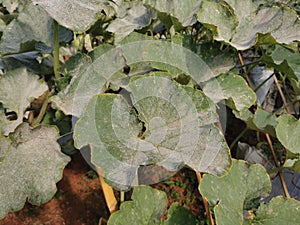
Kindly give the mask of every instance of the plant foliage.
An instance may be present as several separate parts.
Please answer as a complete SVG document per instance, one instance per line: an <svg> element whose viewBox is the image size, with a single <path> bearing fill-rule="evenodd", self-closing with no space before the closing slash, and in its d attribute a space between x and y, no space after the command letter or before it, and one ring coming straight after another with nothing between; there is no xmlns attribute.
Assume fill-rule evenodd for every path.
<svg viewBox="0 0 300 225"><path fill-rule="evenodd" d="M2 0L0 18L0 70L0 131L0 219L9 212L21 209L27 199L31 204L41 204L49 200L56 191L55 183L61 178L62 170L70 159L61 152L57 140L58 136L73 131L76 148L88 147L91 151L91 161L108 183L117 189L126 190L139 184L139 168L157 165L174 172L186 166L198 173L207 173L199 184L199 191L211 204L217 224L279 224L296 224L299 219L299 202L290 198L276 197L266 204L260 200L270 192L270 177L262 166L252 165L233 159L234 143L245 134L243 131L232 143L226 129L227 118L222 109L226 109L250 130L272 136L272 141L284 148L285 152L279 166L291 168L299 172L299 141L300 59L299 48L300 34L299 1L238 0L189 0L185 1L139 0L92 1L66 0L40 0L12 1ZM120 210L112 215L107 224L196 224L195 219L187 210L175 204L170 207L167 221L160 220L167 207L165 194L145 186L135 187L131 201L123 203ZM261 70L259 79L253 77L257 68ZM71 131L71 119L79 119ZM274 97L274 86L282 102ZM68 125L61 125L60 120L67 120ZM188 222L183 222L182 216L189 217ZM262 88L265 96L259 96Z"/></svg>

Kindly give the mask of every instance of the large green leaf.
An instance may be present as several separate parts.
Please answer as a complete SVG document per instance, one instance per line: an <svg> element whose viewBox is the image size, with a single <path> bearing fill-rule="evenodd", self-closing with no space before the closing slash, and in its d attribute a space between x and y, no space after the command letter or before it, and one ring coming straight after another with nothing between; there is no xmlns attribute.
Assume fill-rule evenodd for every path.
<svg viewBox="0 0 300 225"><path fill-rule="evenodd" d="M126 224L135 225L142 225L147 224L151 225L160 224L160 220L165 211L167 207L167 197L165 193L147 186L139 186L134 189L132 196L132 201L128 201L121 204L120 210L112 214L109 219L108 225L122 225Z"/></svg>
<svg viewBox="0 0 300 225"><path fill-rule="evenodd" d="M241 76L230 74L223 74L214 79L210 80L204 84L203 90L205 94L209 97L216 103L226 99L227 100L226 104L230 107L239 111L245 110L255 103L256 97L255 93L249 87L246 82Z"/></svg>
<svg viewBox="0 0 300 225"><path fill-rule="evenodd" d="M99 49L92 62L80 63L82 67L75 70L75 73L69 86L63 92L58 94L58 96L53 98L53 102L66 114L71 114L80 117L84 108L91 97L96 94L104 93L112 82L113 83L117 80L125 80L124 87L128 82L129 77L134 75L129 74L128 76L123 73L117 72L122 70L125 65L149 62L158 62L177 68L187 75L191 77L198 83L206 81L216 76L206 63L201 58L201 57L190 50L177 44L158 40L143 40L121 44L117 47L106 45L101 45L96 49Z"/></svg>
<svg viewBox="0 0 300 225"><path fill-rule="evenodd" d="M24 10L18 15L17 19L13 20L5 29L1 38L0 45L0 52L3 54L8 53L19 52L22 43L33 41L40 41L44 43L49 46L52 46L53 38L53 32L52 34L53 26L53 22L51 18L47 14L40 6L36 6L28 3Z"/></svg>
<svg viewBox="0 0 300 225"><path fill-rule="evenodd" d="M256 42L259 34L270 34L279 43L283 43L288 44L300 39L300 22L295 11L285 6L277 7L279 6L258 6L251 0L246 0L242 1L236 0L226 0L222 2L216 2L207 0L203 0L202 5L198 14L198 20L202 23L207 24L215 33L215 40L224 41L230 44L238 50L244 50L253 46ZM272 38L268 38L268 42L273 42Z"/></svg>
<svg viewBox="0 0 300 225"><path fill-rule="evenodd" d="M125 37L135 30L135 29L138 30L149 25L151 23L152 19L156 19L156 14L154 10L144 7L141 2L135 2L130 5L130 6L121 4L119 7L124 8L126 8L126 12L118 13L116 18L113 22L109 24L107 30L114 33L115 35L115 42L119 42ZM122 11L119 8L118 11Z"/></svg>
<svg viewBox="0 0 300 225"><path fill-rule="evenodd" d="M197 91L191 88L178 86L165 74L156 73L155 75L136 77L130 81L128 89L132 95L126 96L127 102L122 95L108 94L103 94L93 97L89 102L81 118L76 124L74 136L77 148L90 145L92 153L92 162L103 170L104 177L117 188L126 189L133 184L139 166L156 163L172 171L179 169L185 163L197 171L219 174L224 172L230 163L227 145L220 131L212 124L216 121L215 106L201 91ZM136 112L130 107L131 103L135 108Z"/></svg>
<svg viewBox="0 0 300 225"><path fill-rule="evenodd" d="M300 153L300 120L298 120L294 117L291 115L286 114L281 116L276 120L278 121L278 125L276 127L276 131L277 137L279 140L284 146L286 148L293 153L298 154Z"/></svg>
<svg viewBox="0 0 300 225"><path fill-rule="evenodd" d="M33 0L33 3L39 5L45 9L53 19L55 19L61 25L74 31L78 32L82 32L86 31L89 27L95 23L97 19L97 15L105 8L104 5L105 1L103 0L50 0L52 1L46 0Z"/></svg>
<svg viewBox="0 0 300 225"><path fill-rule="evenodd" d="M300 202L294 199L289 199L281 197L276 197L271 200L268 204L261 204L259 208L253 221L251 221L251 224L255 225L256 224L261 225L259 224L268 225L276 225L280 224L289 225L294 225L299 223L300 219Z"/></svg>
<svg viewBox="0 0 300 225"><path fill-rule="evenodd" d="M173 0L168 1L160 0L143 0L144 4L148 5L160 12L165 13L179 20L180 23L184 26L188 26L194 24L196 21L195 15L198 11L200 6L201 0L185 0L187 1Z"/></svg>
<svg viewBox="0 0 300 225"><path fill-rule="evenodd" d="M11 121L6 119L4 115L0 116L1 118L1 133L7 134L13 131L18 125L22 123L25 111L27 107L29 107L31 102L36 98L43 94L48 88L44 82L40 81L38 76L28 73L25 68L21 68L9 72L1 77L0 78L0 101L3 105L3 107L9 111L14 111L17 115L17 119Z"/></svg>
<svg viewBox="0 0 300 225"><path fill-rule="evenodd" d="M244 219L243 216L244 209L250 209L257 204L260 198L267 195L271 188L270 179L262 165L250 165L243 161L233 160L232 167L228 174L222 177L217 177L210 175L204 175L199 187L200 193L206 197L212 207L213 205L217 225L224 225L243 224Z"/></svg>
<svg viewBox="0 0 300 225"><path fill-rule="evenodd" d="M62 171L66 164L70 161L69 157L61 153L59 144L56 141L58 137L58 132L56 128L48 126L41 126L34 129L31 129L27 123L22 123L16 130L16 131L7 138L0 136L0 143L0 218L3 218L8 212L20 210L24 205L27 199L32 204L39 205L48 201L52 198L56 191L56 184L62 177Z"/></svg>

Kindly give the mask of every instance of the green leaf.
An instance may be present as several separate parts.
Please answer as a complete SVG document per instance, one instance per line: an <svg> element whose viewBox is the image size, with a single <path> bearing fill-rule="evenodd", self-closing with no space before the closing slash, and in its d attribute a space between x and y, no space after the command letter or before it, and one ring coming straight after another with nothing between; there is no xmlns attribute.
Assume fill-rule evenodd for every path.
<svg viewBox="0 0 300 225"><path fill-rule="evenodd" d="M209 28L211 28L215 34L215 39L221 41L225 41L234 47L239 50L245 50L255 45L259 34L266 34L270 33L275 40L279 43L289 44L296 40L300 40L300 22L298 19L297 13L293 10L283 5L281 7L275 6L258 6L251 0L237 1L239 0L226 0L220 3L203 0L203 3L198 13L198 20L202 23L207 24Z"/></svg>
<svg viewBox="0 0 300 225"><path fill-rule="evenodd" d="M127 8L128 6L126 5L126 13L118 14L116 19L111 23L109 25L107 29L109 31L114 33L115 35L115 42L119 42L125 37L135 30L138 30L147 26L150 25L151 21L156 18L156 14L154 10L144 7L141 2L135 2L131 4L129 9ZM125 7L125 5L121 5L118 7Z"/></svg>
<svg viewBox="0 0 300 225"><path fill-rule="evenodd" d="M250 209L257 204L260 198L267 195L270 192L271 188L269 177L263 166L256 164L250 165L243 161L233 160L232 167L228 174L222 177L217 177L210 175L204 175L199 187L200 193L206 197L212 207L213 205L217 225L225 225L242 224L244 220L243 215L244 209Z"/></svg>
<svg viewBox="0 0 300 225"><path fill-rule="evenodd" d="M1 38L0 45L0 51L2 54L9 53L20 52L21 44L26 42L33 41L39 41L44 43L48 46L52 46L53 39L52 34L53 26L53 22L51 18L47 14L40 6L36 6L31 4L27 4L27 5L23 11L19 13L18 17L9 24L5 29Z"/></svg>
<svg viewBox="0 0 300 225"><path fill-rule="evenodd" d="M282 115L276 120L278 121L278 125L276 127L276 132L278 140L280 141L283 146L293 153L298 154L300 153L300 140L299 136L300 132L300 121L291 115L285 114L286 115Z"/></svg>
<svg viewBox="0 0 300 225"><path fill-rule="evenodd" d="M168 213L167 220L163 221L162 224L163 225L193 225L198 224L197 218L196 217L192 212L188 210L184 207L180 206L179 203L173 203L170 207L168 211Z"/></svg>
<svg viewBox="0 0 300 225"><path fill-rule="evenodd" d="M167 207L167 197L165 193L147 186L140 186L134 188L132 196L132 201L127 201L121 204L120 210L112 214L109 218L108 225L125 225L123 224L138 225L146 224L153 225L159 225L161 216L163 215Z"/></svg>
<svg viewBox="0 0 300 225"><path fill-rule="evenodd" d="M45 9L51 17L57 21L61 25L74 31L79 32L84 32L94 24L97 20L98 15L104 8L105 1L101 0L92 0L94 1L86 0L50 0L52 1L44 0L33 0L33 3L39 5Z"/></svg>
<svg viewBox="0 0 300 225"><path fill-rule="evenodd" d="M0 128L2 133L6 135L14 130L18 125L22 123L26 108L30 106L30 104L33 100L43 94L48 88L44 82L40 81L38 76L27 72L25 68L21 68L9 72L1 77L0 78L0 101L3 105L3 107L9 111L14 111L17 115L17 119L10 121L6 119L4 115L1 116Z"/></svg>
<svg viewBox="0 0 300 225"><path fill-rule="evenodd" d="M92 152L92 162L103 170L104 177L119 189L126 189L131 186L139 166L156 163L172 171L179 169L185 163L197 171L219 174L224 172L230 163L227 145L220 131L212 124L216 121L215 106L201 91L197 91L191 88L178 86L166 74L156 73L154 75L133 77L129 84L128 90L132 95L126 96L127 102L123 96L112 94L103 94L93 97L89 102L81 119L76 123L74 136L75 145L79 148L89 144ZM131 109L130 104L134 105L136 113ZM141 125L146 128L143 132Z"/></svg>
<svg viewBox="0 0 300 225"><path fill-rule="evenodd" d="M260 109L258 109L255 113L253 118L253 122L255 125L259 130L264 131L272 135L273 136L275 136L275 128L277 124L276 118L275 115L272 114L264 110Z"/></svg>
<svg viewBox="0 0 300 225"><path fill-rule="evenodd" d="M199 9L201 1L197 0L188 0L184 1L176 0L167 1L161 0L143 0L144 5L148 5L153 8L162 13L165 13L177 19L184 27L189 26L195 23L196 21L195 15Z"/></svg>
<svg viewBox="0 0 300 225"><path fill-rule="evenodd" d="M203 89L204 93L216 103L220 102L222 100L227 100L226 104L231 108L239 111L243 111L247 109L256 102L256 96L254 92L250 88L242 77L238 75L228 74L223 74L214 79L213 79L205 83Z"/></svg>
<svg viewBox="0 0 300 225"><path fill-rule="evenodd" d="M31 129L27 123L22 123L16 130L16 131L7 138L0 136L0 196L1 200L0 205L0 218L3 218L8 212L20 210L24 205L27 199L29 203L36 205L42 204L50 200L56 192L56 184L62 177L62 172L66 164L70 161L69 157L61 153L59 144L56 141L58 137L58 132L56 128L48 126L41 126L34 129Z"/></svg>
<svg viewBox="0 0 300 225"><path fill-rule="evenodd" d="M275 197L267 204L261 204L258 210L254 219L251 224L275 225L281 224L288 225L294 225L299 223L300 219L300 202L294 199L289 199L281 197Z"/></svg>
<svg viewBox="0 0 300 225"><path fill-rule="evenodd" d="M299 89L300 87L300 55L298 51L297 52L293 52L293 51L283 46L279 45L271 46L264 46L265 51L263 55L263 60L271 66L287 75L292 82L293 78L296 82Z"/></svg>
<svg viewBox="0 0 300 225"><path fill-rule="evenodd" d="M86 55L76 56L76 59L72 59L66 66L64 73L69 74L72 78L70 84L64 90L60 92L55 96L52 97L51 100L55 107L60 109L67 115L73 115L79 117L88 101L93 95L104 92L106 88L105 83L106 85L105 73L107 70L103 69L99 69L102 67L97 67L97 62L99 62L104 69L104 64L100 62L107 62L107 60L112 60L113 57L111 53L109 59L105 59L104 54L113 47L105 44L98 47L97 52L97 58L93 63L92 58ZM115 73L112 70L111 74ZM105 65L110 65L109 63Z"/></svg>
<svg viewBox="0 0 300 225"><path fill-rule="evenodd" d="M196 54L188 49L174 43L158 40L146 40L143 37L141 41L128 42L117 47L115 47L108 45L101 45L95 50L99 52L94 57L92 62L86 63L83 66L76 70L69 86L62 92L58 94L58 96L53 98L53 103L66 114L71 114L80 117L84 108L91 97L96 94L104 93L109 87L111 83L121 83L120 81L125 81L123 85L126 86L130 77L123 73L120 73L125 65L129 65L141 63L156 62L177 68L187 75L192 77L194 81L198 83L206 81L216 76L206 63ZM173 76L176 77L177 73Z"/></svg>
<svg viewBox="0 0 300 225"><path fill-rule="evenodd" d="M289 168L299 173L300 173L300 154L295 154L291 152L288 150L286 150L286 158L283 166L287 168Z"/></svg>

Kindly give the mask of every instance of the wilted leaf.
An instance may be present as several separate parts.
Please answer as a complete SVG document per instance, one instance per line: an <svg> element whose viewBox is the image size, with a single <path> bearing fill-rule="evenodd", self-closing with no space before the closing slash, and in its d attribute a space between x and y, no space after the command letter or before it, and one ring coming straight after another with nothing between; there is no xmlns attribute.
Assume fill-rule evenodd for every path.
<svg viewBox="0 0 300 225"><path fill-rule="evenodd" d="M204 175L199 187L200 193L206 197L209 202L214 208L216 223L219 225L225 225L242 224L244 220L243 215L244 209L250 209L257 204L259 199L269 193L271 189L269 177L262 165L257 164L253 165L249 165L244 161L233 160L232 167L228 174L222 177L217 177L210 175Z"/></svg>
<svg viewBox="0 0 300 225"><path fill-rule="evenodd" d="M203 0L203 3L198 14L198 20L202 23L207 24L215 33L215 40L224 41L230 44L238 50L244 50L253 46L256 42L259 34L266 34L270 33L275 40L279 43L289 44L296 40L300 40L300 22L295 11L285 6L277 7L279 6L258 6L251 0L237 1L239 0L226 0L223 2L212 2L207 0ZM273 40L269 38L268 40L272 42ZM225 1L228 4L224 4Z"/></svg>
<svg viewBox="0 0 300 225"><path fill-rule="evenodd" d="M206 95L210 98L216 103L222 100L228 100L226 103L229 107L237 110L242 111L248 108L255 103L256 97L255 93L249 87L246 82L241 76L230 74L223 74L214 79L213 79L204 84L203 90Z"/></svg>
<svg viewBox="0 0 300 225"><path fill-rule="evenodd" d="M53 19L54 19L61 25L74 31L78 32L82 32L86 31L89 27L95 23L98 15L104 7L105 1L101 0L54 0L48 1L50 0L33 0L33 3L39 5L45 9Z"/></svg>
<svg viewBox="0 0 300 225"><path fill-rule="evenodd" d="M39 205L48 201L52 198L56 191L56 184L62 177L62 171L66 164L70 161L69 157L61 153L59 145L56 141L58 137L58 132L56 128L48 126L41 126L34 129L31 129L28 124L24 123L23 122L9 138L0 137L0 217L3 218L8 212L20 210L24 205L27 199L32 204Z"/></svg>
<svg viewBox="0 0 300 225"><path fill-rule="evenodd" d="M139 166L156 163L172 171L179 169L182 165L186 164L198 171L219 174L224 172L230 163L227 145L222 135L217 128L212 125L216 120L215 107L202 92L178 86L167 76L163 74L156 74L151 76L141 76L131 80L128 87L131 95L125 97L131 101L127 102L123 96L112 94L104 94L93 97L89 102L82 117L75 126L75 141L78 148L89 144L92 151L92 162L103 170L104 177L118 189L126 189L131 186ZM136 110L136 114L131 108L129 104L133 104Z"/></svg>
<svg viewBox="0 0 300 225"><path fill-rule="evenodd" d="M121 204L120 210L112 214L109 219L108 225L122 225L126 224L135 225L149 224L154 225L156 224L159 225L161 217L164 213L167 207L167 197L165 193L147 186L138 186L140 187L135 187L132 196L132 201L127 201Z"/></svg>
<svg viewBox="0 0 300 225"><path fill-rule="evenodd" d="M184 26L188 26L194 24L196 21L195 15L198 11L200 6L201 1L199 0L185 0L187 1L173 0L168 1L162 0L145 0L142 2L146 5L148 5L153 8L160 12L165 13L179 20L180 23Z"/></svg>
<svg viewBox="0 0 300 225"><path fill-rule="evenodd" d="M21 68L9 72L1 77L0 78L0 101L5 109L15 112L17 115L17 119L11 121L7 120L2 114L2 132L6 135L14 130L18 125L22 123L25 111L27 107L29 107L31 102L36 98L43 94L48 88L44 82L40 81L38 76L28 73L25 68Z"/></svg>
<svg viewBox="0 0 300 225"><path fill-rule="evenodd" d="M291 115L286 114L281 116L276 120L278 121L278 125L276 127L276 131L277 137L281 143L286 148L293 153L298 154L300 153L300 121Z"/></svg>

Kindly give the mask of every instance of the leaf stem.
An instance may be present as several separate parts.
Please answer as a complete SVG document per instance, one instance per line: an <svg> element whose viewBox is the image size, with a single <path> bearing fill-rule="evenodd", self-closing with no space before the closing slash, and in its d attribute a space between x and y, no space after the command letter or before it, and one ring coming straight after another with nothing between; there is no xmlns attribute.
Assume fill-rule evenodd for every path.
<svg viewBox="0 0 300 225"><path fill-rule="evenodd" d="M34 127L38 125L39 125L43 118L46 112L50 97L54 94L54 88L52 91L47 94L44 101L39 113L38 117L34 120L33 121L31 125Z"/></svg>
<svg viewBox="0 0 300 225"><path fill-rule="evenodd" d="M231 144L229 148L232 149L234 146L239 140L248 130L247 126L234 140Z"/></svg>
<svg viewBox="0 0 300 225"><path fill-rule="evenodd" d="M125 192L124 191L120 191L120 201L122 204L125 200Z"/></svg>
<svg viewBox="0 0 300 225"><path fill-rule="evenodd" d="M114 192L111 186L108 185L104 180L103 175L102 177L101 172L98 168L97 170L97 174L98 172L100 182L105 199L106 203L106 204L111 214L112 213L116 211L117 211L117 201L114 195Z"/></svg>
<svg viewBox="0 0 300 225"><path fill-rule="evenodd" d="M238 57L242 66L242 68L246 78L246 80L249 86L253 89L253 86L252 88L251 83L247 73L247 70L242 56L240 52L238 52Z"/></svg>
<svg viewBox="0 0 300 225"><path fill-rule="evenodd" d="M277 78L275 77L277 76L274 76L274 80L277 88L282 99L284 106L287 106L288 105L285 97L282 90L279 82ZM286 108L286 109L288 113L288 114L292 114L289 106L287 107Z"/></svg>
<svg viewBox="0 0 300 225"><path fill-rule="evenodd" d="M59 67L59 26L57 22L57 21L54 20L53 24L54 30L54 48L53 52L54 64L54 74L56 79L58 79L60 78Z"/></svg>
<svg viewBox="0 0 300 225"><path fill-rule="evenodd" d="M265 134L265 135L267 139L267 141L270 147L274 161L277 168L281 167L280 166L280 162L279 164L277 157L275 153L271 139L268 133ZM290 194L289 193L283 176L281 172L278 172L279 176L283 189L284 192L286 197L289 198L290 198Z"/></svg>
<svg viewBox="0 0 300 225"><path fill-rule="evenodd" d="M204 205L208 220L209 220L209 224L212 225L214 225L214 221L212 217L212 215L210 211L209 205L207 200L203 195L202 197L203 203ZM197 180L198 178L198 180L199 185L202 179L201 174L198 172L196 172Z"/></svg>

